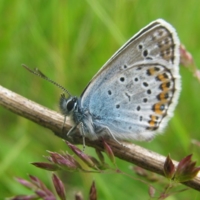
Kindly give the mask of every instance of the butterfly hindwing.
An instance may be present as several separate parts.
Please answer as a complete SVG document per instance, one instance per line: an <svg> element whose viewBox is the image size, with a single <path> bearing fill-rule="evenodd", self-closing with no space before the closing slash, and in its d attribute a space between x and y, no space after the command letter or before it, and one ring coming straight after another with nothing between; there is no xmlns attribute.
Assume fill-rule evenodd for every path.
<svg viewBox="0 0 200 200"><path fill-rule="evenodd" d="M93 121L96 126L106 127L116 138L127 138L140 140L149 139L154 136L156 131L161 131L165 126L168 120L171 116L179 95L180 85L179 68L178 70L179 58L179 40L173 27L163 20L158 20L153 22L143 29L118 50L99 71L88 85L81 97L81 107L87 110L93 117Z"/></svg>

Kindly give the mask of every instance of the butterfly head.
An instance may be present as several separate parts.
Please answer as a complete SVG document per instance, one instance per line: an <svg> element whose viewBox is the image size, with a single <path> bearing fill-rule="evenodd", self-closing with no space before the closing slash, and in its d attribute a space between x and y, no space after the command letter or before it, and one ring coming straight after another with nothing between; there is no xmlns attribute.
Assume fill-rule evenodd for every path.
<svg viewBox="0 0 200 200"><path fill-rule="evenodd" d="M78 105L78 98L73 96L71 96L67 98L66 98L64 94L62 94L60 100L60 109L63 114L63 115L68 116L70 115L77 109Z"/></svg>

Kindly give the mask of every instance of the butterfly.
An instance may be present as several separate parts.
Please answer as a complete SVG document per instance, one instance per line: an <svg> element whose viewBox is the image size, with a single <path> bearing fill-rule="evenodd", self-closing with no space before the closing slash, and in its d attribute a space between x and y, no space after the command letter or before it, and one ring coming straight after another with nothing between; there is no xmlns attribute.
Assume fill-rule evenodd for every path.
<svg viewBox="0 0 200 200"><path fill-rule="evenodd" d="M67 97L62 93L60 100L60 108L63 115L70 118L73 125L67 134L68 135L72 134L77 127L83 137L83 143L85 147L85 137L95 140L106 135L108 135L116 141L127 139L134 140L151 140L158 133L163 131L172 115L177 104L179 95L181 88L181 84L179 72L179 58L180 60L179 49L180 43L175 29L168 23L161 18L152 22L142 29L125 43L103 66L92 79L82 93L80 98L73 96L63 87L51 80L38 70L33 71L25 66L29 71L55 84L67 93Z"/></svg>

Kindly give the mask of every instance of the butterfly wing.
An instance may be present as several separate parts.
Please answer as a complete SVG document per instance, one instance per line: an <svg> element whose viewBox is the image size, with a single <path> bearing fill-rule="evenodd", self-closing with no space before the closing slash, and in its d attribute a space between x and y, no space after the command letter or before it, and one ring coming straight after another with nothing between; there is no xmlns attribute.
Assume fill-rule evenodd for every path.
<svg viewBox="0 0 200 200"><path fill-rule="evenodd" d="M94 126L105 127L117 138L127 138L139 140L146 140L152 138L156 132L162 131L171 116L178 99L180 89L179 62L179 41L175 29L169 24L163 20L156 20L144 28L134 36L114 54L111 58L99 71L93 78L86 88L81 97L81 107L89 111L93 117Z"/></svg>

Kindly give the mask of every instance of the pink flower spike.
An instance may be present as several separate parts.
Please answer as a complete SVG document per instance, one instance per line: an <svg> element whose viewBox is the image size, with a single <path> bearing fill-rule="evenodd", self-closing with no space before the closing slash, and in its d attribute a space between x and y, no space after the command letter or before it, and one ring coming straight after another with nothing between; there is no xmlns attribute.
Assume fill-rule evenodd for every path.
<svg viewBox="0 0 200 200"><path fill-rule="evenodd" d="M113 152L111 148L105 141L104 139L103 141L105 152L113 164L115 164L115 157Z"/></svg>
<svg viewBox="0 0 200 200"><path fill-rule="evenodd" d="M67 141L66 142L67 144L72 151L83 161L90 167L96 169L96 167L94 163L87 154L83 153L83 151L82 151L78 148Z"/></svg>
<svg viewBox="0 0 200 200"><path fill-rule="evenodd" d="M166 177L172 179L174 177L175 171L175 167L169 155L168 155L165 161L164 166L164 173Z"/></svg>
<svg viewBox="0 0 200 200"><path fill-rule="evenodd" d="M65 191L64 186L61 180L60 180L54 173L52 177L53 183L57 193L61 200L66 200Z"/></svg>
<svg viewBox="0 0 200 200"><path fill-rule="evenodd" d="M41 188L45 187L46 188L42 182L36 177L31 175L29 175L29 179L30 178L32 183L39 188Z"/></svg>
<svg viewBox="0 0 200 200"><path fill-rule="evenodd" d="M195 167L196 163L197 162L191 161L192 154L188 156L187 156L180 161L177 167L175 175L175 180L179 181L180 182L185 182L190 180L194 178L198 173L200 169L200 167Z"/></svg>
<svg viewBox="0 0 200 200"><path fill-rule="evenodd" d="M188 67L190 65L194 65L194 61L192 56L187 50L183 44L181 44L180 47L180 62L183 66Z"/></svg>
<svg viewBox="0 0 200 200"><path fill-rule="evenodd" d="M156 195L155 194L156 191L154 187L150 185L149 188L148 192L151 198L152 198Z"/></svg>
<svg viewBox="0 0 200 200"><path fill-rule="evenodd" d="M187 156L180 161L178 165L176 170L176 174L181 174L184 170L185 172L185 168L191 163L191 160L192 154L191 154Z"/></svg>
<svg viewBox="0 0 200 200"><path fill-rule="evenodd" d="M68 171L75 171L79 169L83 169L82 168L78 162L70 155L66 153L60 154L59 154L55 152L48 152L50 153L50 157L48 157L48 160L59 166L59 167Z"/></svg>
<svg viewBox="0 0 200 200"><path fill-rule="evenodd" d="M46 197L47 199L47 195L46 192L42 190L40 188L35 191L35 192L38 196L42 198Z"/></svg>
<svg viewBox="0 0 200 200"><path fill-rule="evenodd" d="M92 185L90 189L90 193L89 200L97 200L97 193L95 183L93 180Z"/></svg>
<svg viewBox="0 0 200 200"><path fill-rule="evenodd" d="M38 199L38 196L34 194L35 195L18 195L14 197L9 198L9 200L34 200Z"/></svg>
<svg viewBox="0 0 200 200"><path fill-rule="evenodd" d="M35 191L37 193L38 192L42 193L43 191L46 195L50 196L53 196L52 192L49 190L48 189L42 181L38 178L34 176L30 175L29 174L30 180L31 178L32 183L36 185L38 189Z"/></svg>
<svg viewBox="0 0 200 200"><path fill-rule="evenodd" d="M34 163L30 163L37 167L43 169L50 171L55 171L59 170L59 167L57 165L49 163L41 162L36 162Z"/></svg>
<svg viewBox="0 0 200 200"><path fill-rule="evenodd" d="M15 178L15 180L19 182L21 184L28 188L33 189L35 188L35 185L28 181L24 179L20 178Z"/></svg>

